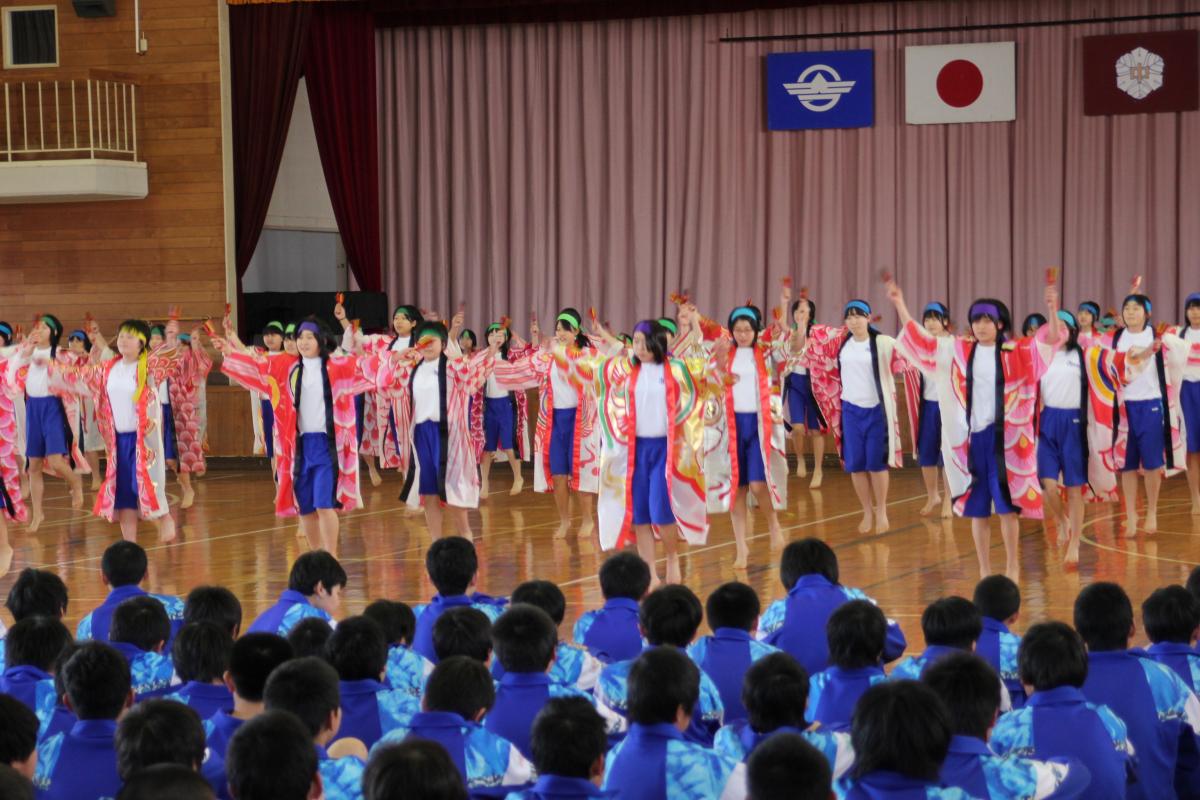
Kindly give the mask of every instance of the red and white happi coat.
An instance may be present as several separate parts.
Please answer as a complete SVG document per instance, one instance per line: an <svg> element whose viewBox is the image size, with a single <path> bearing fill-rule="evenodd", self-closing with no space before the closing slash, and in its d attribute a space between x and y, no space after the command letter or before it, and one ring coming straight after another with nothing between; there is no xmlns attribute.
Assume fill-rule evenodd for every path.
<svg viewBox="0 0 1200 800"><path fill-rule="evenodd" d="M530 453L528 442L528 400L524 389L519 390L510 390L515 406L516 416L514 431L514 449L518 460L530 460ZM484 409L486 402L485 391L487 382L474 396L470 407L470 429L477 460L481 458L486 446L484 423ZM515 360L531 355L536 349L531 343L519 348L510 346L508 353L508 360Z"/></svg>
<svg viewBox="0 0 1200 800"><path fill-rule="evenodd" d="M174 421L180 472L202 474L207 470L203 447L203 409L201 403L201 392L214 363L198 342L181 350L176 372L169 382L168 386Z"/></svg>
<svg viewBox="0 0 1200 800"><path fill-rule="evenodd" d="M402 464L407 464L407 460L402 457L402 451L410 449L404 442L403 428L396 422L396 437L389 435L397 404L396 392L374 386L371 391L364 394L363 435L359 449L362 454L378 456L382 468L405 470ZM355 332L351 327L343 336L343 349L360 353L365 357L378 356L382 359L389 352L402 352L406 347L394 346L397 337L393 334L375 334L365 335ZM401 443L398 450L397 439Z"/></svg>
<svg viewBox="0 0 1200 800"><path fill-rule="evenodd" d="M75 472L90 474L91 469L83 455L82 443L75 434L76 421L80 418L80 400L74 393L51 384L50 393L61 400L64 410L64 415L71 430L69 458L73 461ZM10 390L16 393L16 402L24 403L27 379L30 366L28 362L24 362L19 355L15 354L9 358L6 374ZM67 348L58 347L55 362L48 365L49 374L52 378L56 367L71 367L86 364L89 356L71 353ZM20 452L24 452L23 436L19 446Z"/></svg>
<svg viewBox="0 0 1200 800"><path fill-rule="evenodd" d="M3 493L0 497L4 502L4 510L11 519L21 522L27 521L27 508L20 491L20 475L23 465L23 457L20 451L21 436L18 430L17 401L24 398L6 385L0 387L0 477ZM8 358L0 354L0 374L6 374L8 369Z"/></svg>

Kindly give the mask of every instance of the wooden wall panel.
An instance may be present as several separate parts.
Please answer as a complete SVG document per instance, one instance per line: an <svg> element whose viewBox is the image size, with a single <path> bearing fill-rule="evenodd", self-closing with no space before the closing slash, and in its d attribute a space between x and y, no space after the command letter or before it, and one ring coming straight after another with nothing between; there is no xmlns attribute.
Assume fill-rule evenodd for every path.
<svg viewBox="0 0 1200 800"><path fill-rule="evenodd" d="M247 457L253 455L253 422L251 414L250 394L240 387L235 386L210 384L207 388L207 403L209 421L208 436L208 457Z"/></svg>

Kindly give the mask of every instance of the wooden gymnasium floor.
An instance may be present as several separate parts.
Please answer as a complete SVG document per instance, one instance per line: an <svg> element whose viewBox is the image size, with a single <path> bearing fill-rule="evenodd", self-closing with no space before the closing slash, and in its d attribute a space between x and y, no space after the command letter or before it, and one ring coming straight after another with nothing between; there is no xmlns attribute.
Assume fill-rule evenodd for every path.
<svg viewBox="0 0 1200 800"><path fill-rule="evenodd" d="M913 650L923 647L918 620L924 604L953 592L969 597L977 577L969 526L965 521L920 518L924 490L916 469L893 471L890 499L891 530L881 535L858 535L860 514L848 478L828 459L824 489L810 492L805 479L789 478L789 509L780 516L788 539L819 535L838 551L843 583L862 588L904 626ZM152 525L143 524L139 538L150 554L150 590L183 595L194 585L222 583L241 597L246 623L273 602L286 583L290 563L302 550L294 522L277 520L272 513L272 483L264 461L236 468L216 466L197 483L197 503L187 511L174 510L181 532L175 543L159 546ZM1079 570L1065 571L1060 565L1061 551L1039 523L1021 523L1022 611L1018 629L1051 617L1070 621L1073 598L1081 587L1095 580L1116 580L1129 590L1136 609L1151 590L1168 583L1182 583L1200 556L1200 517L1191 517L1185 478L1180 476L1165 483L1157 535L1122 536L1118 507L1097 504L1088 508ZM524 494L510 499L508 469L501 463L492 470L492 495L472 517L480 557L479 590L504 595L520 582L535 577L557 581L568 598L564 637L580 612L602 604L596 572L604 556L592 540L552 540L556 520L551 497L532 493L528 474ZM377 489L364 480L365 508L343 517L340 557L349 575L342 615L354 614L379 597L421 603L434 592L423 571L423 554L429 542L422 515L406 512L397 500L399 477L391 473ZM68 622L70 627L105 595L98 566L104 548L119 537L118 529L82 511L71 511L62 483L47 480L47 519L36 536L10 524L15 554L8 573L0 578L0 596L5 596L19 570L30 565L57 570L70 587ZM714 517L708 544L688 550L683 560L684 581L703 599L718 584L735 578L751 583L766 603L783 595L778 576L778 553L770 550L764 525L752 525L751 568L739 574L731 566L734 548L728 516ZM992 564L1002 569L1002 546L995 528ZM172 504L178 501L178 487L171 483Z"/></svg>

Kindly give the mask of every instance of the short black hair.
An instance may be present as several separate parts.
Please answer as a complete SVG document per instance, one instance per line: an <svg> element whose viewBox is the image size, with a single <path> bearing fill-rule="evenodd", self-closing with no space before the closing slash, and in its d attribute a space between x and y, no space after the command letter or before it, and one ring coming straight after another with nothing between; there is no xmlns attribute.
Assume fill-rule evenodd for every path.
<svg viewBox="0 0 1200 800"><path fill-rule="evenodd" d="M4 667L30 666L45 672L51 672L63 652L73 642L73 636L58 617L32 616L20 620L9 630L5 639L6 647Z"/></svg>
<svg viewBox="0 0 1200 800"><path fill-rule="evenodd" d="M318 585L330 593L337 586L345 587L348 579L345 570L333 555L323 550L305 552L294 561L289 574L288 589L309 596L314 594Z"/></svg>
<svg viewBox="0 0 1200 800"><path fill-rule="evenodd" d="M1097 582L1086 587L1078 595L1074 604L1074 625L1090 651L1109 651L1126 649L1133 624L1133 613L1131 601L1122 587L1113 582Z"/></svg>
<svg viewBox="0 0 1200 800"><path fill-rule="evenodd" d="M1150 641L1154 643L1165 642L1190 644L1193 636L1200 624L1200 602L1182 586L1174 585L1156 589L1143 601L1142 608L1143 626Z"/></svg>
<svg viewBox="0 0 1200 800"><path fill-rule="evenodd" d="M342 681L379 680L386 666L388 658L388 648L383 629L373 620L365 616L347 617L340 622L326 643L326 657Z"/></svg>
<svg viewBox="0 0 1200 800"><path fill-rule="evenodd" d="M492 653L491 621L482 611L468 606L457 606L444 611L434 623L432 631L432 643L435 654L439 660L458 655L464 655L483 663L488 661Z"/></svg>
<svg viewBox="0 0 1200 800"><path fill-rule="evenodd" d="M761 658L750 666L744 675L741 693L741 700L746 710L750 726L756 732L764 734L785 726L803 729L807 727L805 712L809 691L809 676L803 666L792 656L784 652L775 652Z"/></svg>
<svg viewBox="0 0 1200 800"><path fill-rule="evenodd" d="M267 710L282 710L292 713L302 721L309 732L310 740L315 738L326 724L330 715L340 707L340 691L337 672L328 663L318 658L310 656L291 660L280 665L270 675L264 688L264 705Z"/></svg>
<svg viewBox="0 0 1200 800"><path fill-rule="evenodd" d="M365 608L363 615L372 619L382 627L389 646L400 645L408 646L412 643L415 630L415 615L411 607L403 602L381 599L371 603Z"/></svg>
<svg viewBox="0 0 1200 800"><path fill-rule="evenodd" d="M106 643L91 641L80 645L59 669L64 689L72 710L79 720L115 720L124 708L131 689L131 676L129 664L120 652Z"/></svg>
<svg viewBox="0 0 1200 800"><path fill-rule="evenodd" d="M749 585L736 581L730 581L719 586L709 594L705 604L705 611L710 629L715 630L719 628L732 628L749 631L754 628L761 609L760 601L756 592Z"/></svg>
<svg viewBox="0 0 1200 800"><path fill-rule="evenodd" d="M160 600L148 595L142 595L122 601L112 613L109 641L131 644L145 651L153 650L168 640L171 634L171 625L166 611Z"/></svg>
<svg viewBox="0 0 1200 800"><path fill-rule="evenodd" d="M608 748L605 722L588 698L576 696L550 699L540 710L532 723L530 745L532 761L539 775L551 774L566 777L587 779L591 777L591 769L597 760L605 754Z"/></svg>
<svg viewBox="0 0 1200 800"><path fill-rule="evenodd" d="M318 771L318 761L311 734L296 716L285 711L269 710L247 721L239 727L230 740L226 756L226 772L231 795L238 800L306 800Z"/></svg>
<svg viewBox="0 0 1200 800"><path fill-rule="evenodd" d="M681 649L669 647L652 647L639 655L630 668L627 681L628 721L646 725L664 723L675 723L680 708L690 715L695 707L699 696L700 676L699 669Z"/></svg>
<svg viewBox="0 0 1200 800"><path fill-rule="evenodd" d="M8 765L13 763L27 761L36 748L40 722L35 713L23 703L9 694L0 694L0 764Z"/></svg>
<svg viewBox="0 0 1200 800"><path fill-rule="evenodd" d="M648 642L652 645L671 645L684 648L691 643L703 619L703 609L697 596L686 586L679 584L670 584L658 588L645 597L639 608L639 623Z"/></svg>
<svg viewBox="0 0 1200 800"><path fill-rule="evenodd" d="M949 596L937 600L929 604L922 613L921 626L927 645L936 645L969 650L982 634L982 617L977 607L970 601L958 596Z"/></svg>
<svg viewBox="0 0 1200 800"><path fill-rule="evenodd" d="M198 770L204 760L206 752L206 739L203 725L196 711L183 703L165 699L147 699L137 704L122 716L117 728L115 740L118 774L126 782L141 769L160 763L172 763Z"/></svg>
<svg viewBox="0 0 1200 800"><path fill-rule="evenodd" d="M808 537L788 544L783 551L780 562L780 579L786 590L790 591L800 577L810 574L823 575L830 583L837 584L840 576L838 559L832 548L822 540L814 537Z"/></svg>
<svg viewBox="0 0 1200 800"><path fill-rule="evenodd" d="M274 669L293 657L293 650L288 641L282 637L269 633L254 632L243 635L234 642L231 652L229 664L229 672L237 695L250 702L262 702L265 685L269 676Z"/></svg>
<svg viewBox="0 0 1200 800"><path fill-rule="evenodd" d="M233 641L226 629L213 622L192 622L184 625L174 639L171 652L172 661L179 678L185 682L195 681L206 684L222 680L224 674L229 668Z"/></svg>
<svg viewBox="0 0 1200 800"><path fill-rule="evenodd" d="M24 568L10 589L5 604L16 622L28 616L41 615L61 618L65 613L68 605L69 595L66 585L58 575L50 571L32 568Z"/></svg>
<svg viewBox="0 0 1200 800"><path fill-rule="evenodd" d="M562 624L565 615L566 603L564 594L557 584L547 580L532 580L520 584L512 593L510 599L513 604L524 603L538 607L547 613L556 626Z"/></svg>
<svg viewBox="0 0 1200 800"><path fill-rule="evenodd" d="M601 566L599 572L599 580L603 597L608 600L622 598L640 601L646 594L652 581L649 565L636 553L630 550L618 552L608 557Z"/></svg>
<svg viewBox="0 0 1200 800"><path fill-rule="evenodd" d="M1021 601L1020 589L1013 580L1002 574L994 574L981 579L976 585L972 600L982 616L1003 622L1019 612Z"/></svg>
<svg viewBox="0 0 1200 800"><path fill-rule="evenodd" d="M1186 582L1186 587L1188 591L1200 601L1200 564L1191 570Z"/></svg>
<svg viewBox="0 0 1200 800"><path fill-rule="evenodd" d="M999 676L988 662L973 653L964 652L951 654L930 664L922 673L921 680L940 697L949 713L954 734L986 740L1001 705L1001 686Z"/></svg>
<svg viewBox="0 0 1200 800"><path fill-rule="evenodd" d="M381 745L372 754L362 777L363 800L467 800L468 794L461 775L444 747L431 740L412 738L395 744Z"/></svg>
<svg viewBox="0 0 1200 800"><path fill-rule="evenodd" d="M860 698L853 713L851 739L856 758L853 770L854 776L860 778L873 772L883 770L896 772L909 777L931 781L937 780L941 766L946 757L953 734L949 714L941 700L928 686L914 680L892 680L874 684Z"/></svg>
<svg viewBox="0 0 1200 800"><path fill-rule="evenodd" d="M15 769L5 764L0 764L0 796L12 800L34 800L35 794L33 784L23 775Z"/></svg>
<svg viewBox="0 0 1200 800"><path fill-rule="evenodd" d="M427 680L423 702L425 710L457 713L468 721L474 720L480 710L490 710L495 703L495 689L492 677L483 663L471 657L458 655L441 660L435 667Z"/></svg>
<svg viewBox="0 0 1200 800"><path fill-rule="evenodd" d="M287 636L287 641L292 648L294 657L301 657L314 656L324 659L326 654L326 645L333 632L331 625L325 619L318 617L306 617L295 625L289 632Z"/></svg>
<svg viewBox="0 0 1200 800"><path fill-rule="evenodd" d="M1085 682L1090 667L1083 641L1078 632L1063 622L1052 621L1032 625L1023 636L1018 651L1018 671L1021 682L1034 687L1034 691L1046 691L1064 686L1081 688Z"/></svg>
<svg viewBox="0 0 1200 800"><path fill-rule="evenodd" d="M879 665L886 642L887 620L882 611L873 603L867 600L850 600L833 611L826 623L826 633L830 664L843 669L856 669Z"/></svg>
<svg viewBox="0 0 1200 800"><path fill-rule="evenodd" d="M148 562L146 551L135 542L121 540L110 545L103 553L101 563L101 571L110 586L114 588L127 585L137 585L146 577Z"/></svg>
<svg viewBox="0 0 1200 800"><path fill-rule="evenodd" d="M782 733L770 737L754 748L746 762L747 796L753 800L828 800L832 793L832 771L828 761L818 749L798 734Z"/></svg>
<svg viewBox="0 0 1200 800"><path fill-rule="evenodd" d="M514 603L492 625L492 639L495 656L505 671L519 673L534 673L545 672L552 663L558 641L555 623L546 612L536 606L524 603Z"/></svg>
<svg viewBox="0 0 1200 800"><path fill-rule="evenodd" d="M186 597L182 620L186 623L206 621L216 623L226 630L231 637L236 637L240 629L243 613L240 601L228 588L221 586L200 586L191 590Z"/></svg>
<svg viewBox="0 0 1200 800"><path fill-rule="evenodd" d="M477 553L472 542L460 536L449 536L433 542L426 553L425 566L431 581L441 597L460 595L464 594L476 574L478 567Z"/></svg>
<svg viewBox="0 0 1200 800"><path fill-rule="evenodd" d="M215 795L211 786L198 772L178 764L160 763L141 770L131 776L116 796L116 800L214 800Z"/></svg>

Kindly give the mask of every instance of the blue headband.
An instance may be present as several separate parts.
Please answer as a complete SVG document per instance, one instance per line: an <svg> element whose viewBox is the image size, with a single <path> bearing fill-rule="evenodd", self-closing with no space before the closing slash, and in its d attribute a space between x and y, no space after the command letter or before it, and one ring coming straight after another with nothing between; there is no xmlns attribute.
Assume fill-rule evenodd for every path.
<svg viewBox="0 0 1200 800"><path fill-rule="evenodd" d="M1095 303L1090 301L1086 301L1081 303L1078 310L1081 311L1087 310L1095 318L1099 318L1101 315L1100 307Z"/></svg>
<svg viewBox="0 0 1200 800"><path fill-rule="evenodd" d="M1194 304L1200 305L1200 292L1195 292L1190 294L1189 294L1185 300L1185 310Z"/></svg>
<svg viewBox="0 0 1200 800"><path fill-rule="evenodd" d="M758 316L753 309L746 306L741 306L734 309L730 316L731 323L743 318L748 320L757 325L759 321Z"/></svg>
<svg viewBox="0 0 1200 800"><path fill-rule="evenodd" d="M1152 305L1148 296L1141 294L1131 294L1126 296L1122 303L1122 307L1130 302L1135 302L1142 305L1147 314L1152 313Z"/></svg>
<svg viewBox="0 0 1200 800"><path fill-rule="evenodd" d="M968 319L972 321L983 316L987 316L998 322L1002 320L1003 318L998 307L991 303L977 303L972 305L969 312Z"/></svg>
<svg viewBox="0 0 1200 800"><path fill-rule="evenodd" d="M868 319L871 315L871 307L865 301L859 300L852 300L847 303L844 309L843 317L848 316L850 311L855 310L861 311Z"/></svg>
<svg viewBox="0 0 1200 800"><path fill-rule="evenodd" d="M305 321L299 325L296 331L297 335L302 332L309 331L319 338L320 334L320 328L315 322L309 321Z"/></svg>
<svg viewBox="0 0 1200 800"><path fill-rule="evenodd" d="M190 342L191 338L190 334L185 333L181 333L177 335L177 339L182 342Z"/></svg>
<svg viewBox="0 0 1200 800"><path fill-rule="evenodd" d="M936 313L944 317L948 318L949 314L948 310L942 303L934 301L927 304L923 311L923 316L930 313Z"/></svg>
<svg viewBox="0 0 1200 800"><path fill-rule="evenodd" d="M0 333L7 337L11 337L12 333L12 328L6 323L0 323Z"/></svg>
<svg viewBox="0 0 1200 800"><path fill-rule="evenodd" d="M1061 309L1057 313L1057 318L1073 329L1078 329L1078 324L1074 315L1071 312Z"/></svg>
<svg viewBox="0 0 1200 800"><path fill-rule="evenodd" d="M72 331L68 338L68 341L75 339L86 340L87 336L83 330L76 330Z"/></svg>

